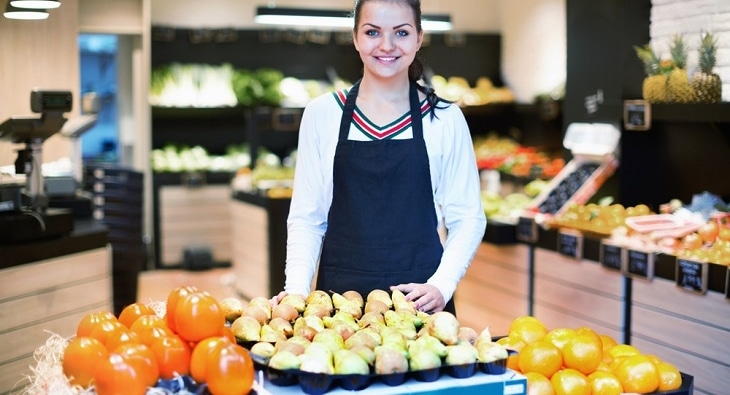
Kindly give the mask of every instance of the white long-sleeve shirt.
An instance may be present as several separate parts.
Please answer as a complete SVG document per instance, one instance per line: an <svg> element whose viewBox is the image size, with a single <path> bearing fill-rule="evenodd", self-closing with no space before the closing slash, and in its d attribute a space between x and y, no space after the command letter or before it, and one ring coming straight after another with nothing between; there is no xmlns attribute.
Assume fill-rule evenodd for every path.
<svg viewBox="0 0 730 395"><path fill-rule="evenodd" d="M440 103L433 121L429 112L423 118L423 133L429 159L434 205L438 222L438 230L445 230L444 250L439 267L427 282L440 290L445 302L450 300L482 240L486 224L486 219L480 200L480 183L473 146L467 123L460 109L453 104ZM288 229L285 292L306 295L310 292L327 226L327 220L333 193L333 166L342 109L334 94L328 93L313 100L306 106L301 120L293 192L287 225ZM368 137L351 124L349 135L350 140L367 141ZM393 138L403 139L412 138L411 127Z"/></svg>

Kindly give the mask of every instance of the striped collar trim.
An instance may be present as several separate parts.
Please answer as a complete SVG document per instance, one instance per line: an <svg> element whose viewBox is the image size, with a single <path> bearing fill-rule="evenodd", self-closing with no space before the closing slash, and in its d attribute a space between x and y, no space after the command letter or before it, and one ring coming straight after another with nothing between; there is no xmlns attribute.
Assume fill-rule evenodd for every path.
<svg viewBox="0 0 730 395"><path fill-rule="evenodd" d="M410 112L405 114L393 122L383 126L379 126L371 121L356 107L353 116L353 122L356 128L362 132L367 137L372 140L383 140L392 138L400 134L409 128L412 122ZM343 110L346 101L348 90L341 90L333 93L339 105ZM427 101L423 100L421 104L421 116L423 117L429 112L430 107Z"/></svg>

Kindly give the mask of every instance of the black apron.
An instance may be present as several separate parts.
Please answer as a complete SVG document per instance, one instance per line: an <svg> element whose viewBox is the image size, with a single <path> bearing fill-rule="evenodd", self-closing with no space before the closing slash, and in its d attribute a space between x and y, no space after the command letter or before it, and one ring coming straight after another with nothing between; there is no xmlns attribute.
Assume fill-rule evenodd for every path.
<svg viewBox="0 0 730 395"><path fill-rule="evenodd" d="M389 290L390 286L404 283L425 283L437 269L444 251L437 230L437 220L434 206L428 156L423 136L422 117L417 90L413 82L410 88L410 114L413 139L391 139L368 141L348 141L359 85L359 80L348 93L341 121L333 168L333 200L328 216L328 228L324 239L317 280L317 289L342 293L348 290L355 290L365 297L374 289ZM445 310L454 312L453 301L448 301Z"/></svg>

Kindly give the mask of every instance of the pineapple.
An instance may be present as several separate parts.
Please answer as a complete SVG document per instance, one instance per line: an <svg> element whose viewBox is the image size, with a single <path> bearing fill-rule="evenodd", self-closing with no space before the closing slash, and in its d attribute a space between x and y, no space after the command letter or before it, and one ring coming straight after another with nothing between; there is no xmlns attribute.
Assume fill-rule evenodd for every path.
<svg viewBox="0 0 730 395"><path fill-rule="evenodd" d="M698 64L700 70L694 73L692 80L692 85L694 92L694 101L700 103L720 103L722 95L722 84L720 76L713 72L716 60L717 41L711 33L705 33L701 35L701 42L698 51Z"/></svg>
<svg viewBox="0 0 730 395"><path fill-rule="evenodd" d="M649 44L642 46L634 46L637 55L644 65L644 69L646 76L643 81L642 88L642 95L644 99L651 103L661 103L666 101L666 91L667 75L662 71L661 64L661 60Z"/></svg>
<svg viewBox="0 0 730 395"><path fill-rule="evenodd" d="M673 70L669 73L667 80L667 101L677 103L688 103L692 102L694 97L692 87L689 80L688 74L685 68L687 63L688 51L683 36L676 34L670 46L670 52L674 66Z"/></svg>

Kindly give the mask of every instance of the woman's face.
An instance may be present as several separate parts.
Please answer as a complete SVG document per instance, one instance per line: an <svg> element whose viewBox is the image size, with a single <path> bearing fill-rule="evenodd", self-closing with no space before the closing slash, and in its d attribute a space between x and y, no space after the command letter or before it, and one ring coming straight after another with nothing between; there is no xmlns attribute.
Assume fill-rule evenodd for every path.
<svg viewBox="0 0 730 395"><path fill-rule="evenodd" d="M359 22L354 34L354 44L363 62L365 73L381 78L388 78L405 74L407 79L408 67L413 61L422 43L422 33L417 32L416 23L412 9L407 5L395 2L385 1L369 1L363 5L359 15Z"/></svg>

